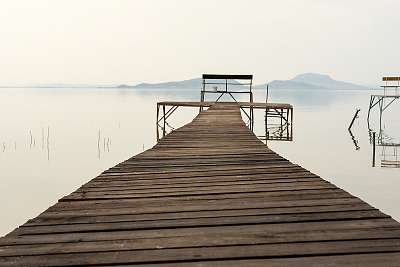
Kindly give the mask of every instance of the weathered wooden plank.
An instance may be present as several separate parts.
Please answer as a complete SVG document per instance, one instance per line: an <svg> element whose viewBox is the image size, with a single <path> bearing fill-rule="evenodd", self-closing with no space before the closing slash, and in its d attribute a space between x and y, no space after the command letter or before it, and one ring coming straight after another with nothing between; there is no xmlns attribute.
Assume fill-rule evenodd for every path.
<svg viewBox="0 0 400 267"><path fill-rule="evenodd" d="M133 195L138 194L153 194L155 195L159 193L176 193L174 194L189 192L211 192L209 193L217 192L220 190L242 190L242 192L246 192L247 190L258 189L259 191L263 190L267 191L271 191L271 189L275 189L298 188L308 187L311 189L317 186L323 186L329 188L329 186L333 188L334 186L327 182L318 179L316 180L298 181L295 183L267 183L263 182L243 183L236 183L225 185L194 186L181 186L159 187L148 187L144 188L138 187L130 187L115 189L111 190L107 188L101 188L97 190L93 190L85 187L80 189L75 192L77 194L93 195L100 194L116 195L123 194L129 194Z"/></svg>
<svg viewBox="0 0 400 267"><path fill-rule="evenodd" d="M202 182L197 182L157 184L149 184L141 185L135 184L131 185L127 184L126 185L120 184L115 185L113 182L110 182L108 187L104 185L105 186L93 185L88 184L85 186L80 188L75 192L116 192L129 191L148 192L152 190L160 192L170 192L165 189L177 190L175 191L186 190L198 190L214 188L233 188L239 186L251 186L255 185L264 186L268 185L275 186L286 185L295 183L299 183L299 185L306 184L314 185L315 184L322 184L321 179L316 177L314 178L301 178L280 180L264 179L254 180L240 181Z"/></svg>
<svg viewBox="0 0 400 267"><path fill-rule="evenodd" d="M232 210L256 208L270 209L277 208L302 207L309 207L310 209L315 206L349 205L365 204L361 200L354 198L344 198L316 199L294 200L275 201L260 199L253 199L233 199L217 201L205 201L192 203L178 203L172 204L166 203L164 206L161 202L154 205L133 205L130 207L120 207L116 209L107 206L103 208L99 207L95 210L87 209L61 210L58 211L57 209L45 212L40 215L41 218L51 218L75 216L115 215L126 214L143 214L158 213L181 212L220 210Z"/></svg>
<svg viewBox="0 0 400 267"><path fill-rule="evenodd" d="M220 259L228 258L231 259L240 259L266 257L300 256L339 255L355 253L388 252L399 252L400 248L400 239L382 240L344 241L336 241L326 242L321 246L321 242L313 242L259 245L233 246L221 246L217 249L213 247L185 248L173 249L144 250L126 251L123 250L115 252L98 252L74 253L73 255L63 254L44 255L38 256L10 257L0 257L0 266L28 266L71 266L100 264L131 263L181 261Z"/></svg>
<svg viewBox="0 0 400 267"><path fill-rule="evenodd" d="M0 239L0 245L5 245L45 243L83 242L106 240L115 240L145 238L152 238L156 240L160 238L183 236L191 237L198 236L211 236L214 238L221 238L225 237L229 239L239 234L252 235L259 235L266 236L271 239L278 240L275 242L288 242L294 236L302 236L303 240L309 240L313 234L323 233L329 235L328 233L335 234L338 236L345 236L345 239L356 239L351 233L364 229L368 229L368 236L373 239L375 230L386 230L390 232L396 233L400 228L397 222L389 218L371 218L369 219L357 219L337 221L283 223L231 225L223 226L188 227L176 228L152 229L110 231L76 232L30 235L18 235L18 238L11 236Z"/></svg>
<svg viewBox="0 0 400 267"><path fill-rule="evenodd" d="M130 181L134 179L144 179L146 180L155 178L159 179L166 178L177 178L206 177L232 176L245 175L253 175L262 174L270 176L282 175L283 176L290 174L296 175L296 174L300 175L307 171L298 167L286 167L288 168L257 169L250 172L245 170L245 169L227 170L200 171L200 170L184 172L133 172L129 171L107 172L102 174L95 178L96 181L100 181L104 180L109 181L110 179L117 180L126 181Z"/></svg>
<svg viewBox="0 0 400 267"><path fill-rule="evenodd" d="M109 199L93 200L85 199L69 201L63 201L56 204L48 209L47 212L57 211L78 210L89 210L103 208L127 208L135 206L143 206L147 207L154 206L167 205L172 206L177 205L181 206L188 205L209 205L211 202L213 206L225 205L226 203L232 204L232 208L239 205L235 201L240 200L240 203L249 202L267 202L290 201L311 200L334 199L343 199L347 198L354 199L347 192L334 188L330 189L303 190L293 191L264 192L248 193L244 193L205 195L199 195L184 197L147 198L131 199Z"/></svg>
<svg viewBox="0 0 400 267"><path fill-rule="evenodd" d="M217 210L201 211L177 212L154 213L132 214L97 215L89 216L74 216L70 216L55 218L51 217L39 216L27 222L24 226L45 225L61 225L78 223L79 224L93 223L112 222L139 221L160 220L167 219L165 220L196 218L220 217L233 216L270 215L280 216L281 215L306 215L314 213L335 212L346 212L351 215L355 212L360 211L368 211L375 210L370 206L361 202L360 204L335 205L323 206L290 207L282 208L277 208L257 209L259 208L243 209Z"/></svg>
<svg viewBox="0 0 400 267"><path fill-rule="evenodd" d="M34 234L62 233L73 232L111 231L147 229L156 228L173 228L199 226L239 225L244 224L257 224L278 223L312 221L334 221L356 219L389 218L388 216L375 209L370 211L337 212L323 213L290 214L270 215L260 215L240 216L220 217L215 213L214 217L199 218L191 219L193 218L175 220L171 219L163 220L135 222L135 221L107 223L96 223L76 224L60 225L32 226L20 227L17 231L19 235Z"/></svg>
<svg viewBox="0 0 400 267"><path fill-rule="evenodd" d="M212 190L182 191L161 192L157 193L153 192L143 193L137 192L113 193L89 192L85 193L75 192L66 197L63 198L62 201L66 201L86 199L116 199L139 198L145 198L147 197L152 198L156 197L177 196L187 196L207 194L220 194L246 192L252 193L255 192L267 192L290 191L304 190L321 189L332 189L336 187L334 185L326 184L322 184L318 185L313 185L285 186L269 187L271 188L252 186L248 186L245 188L224 188Z"/></svg>
<svg viewBox="0 0 400 267"><path fill-rule="evenodd" d="M341 255L329 256L299 257L277 258L252 259L236 260L226 260L204 261L182 262L168 263L146 264L123 265L124 266L147 267L202 267L206 266L223 267L241 266L250 267L266 267L264 266L273 267L296 267L300 266L315 267L327 266L332 267L357 267L361 266L366 267L374 267L378 266L393 267L399 267L398 263L400 260L400 253L393 252L395 253L377 253ZM110 265L98 265L98 267L109 267ZM112 265L116 267L122 267L122 265Z"/></svg>
<svg viewBox="0 0 400 267"><path fill-rule="evenodd" d="M219 177L181 178L166 178L165 180L149 179L142 180L134 179L130 180L120 181L117 179L111 179L108 181L97 181L93 180L81 187L81 188L98 190L102 188L106 188L113 189L111 188L130 187L140 188L155 187L161 186L165 187L184 186L182 187L191 186L195 187L198 186L216 185L235 184L258 183L258 182L267 183L290 183L298 181L308 181L320 179L319 177L305 173L305 174L277 177L276 178L267 176L237 176L218 178Z"/></svg>
<svg viewBox="0 0 400 267"><path fill-rule="evenodd" d="M294 170L302 171L302 168L296 165L292 164L288 162L279 161L272 164L266 165L252 165L240 164L225 166L200 166L198 167L194 166L168 167L164 168L163 166L154 167L155 170L153 171L149 168L144 168L126 167L128 166L121 167L117 166L104 172L105 173L111 173L132 172L144 174L149 173L155 174L160 173L173 173L200 172L219 171L223 172L228 171L237 171L248 172L261 169L266 171L275 172L286 171L290 168Z"/></svg>

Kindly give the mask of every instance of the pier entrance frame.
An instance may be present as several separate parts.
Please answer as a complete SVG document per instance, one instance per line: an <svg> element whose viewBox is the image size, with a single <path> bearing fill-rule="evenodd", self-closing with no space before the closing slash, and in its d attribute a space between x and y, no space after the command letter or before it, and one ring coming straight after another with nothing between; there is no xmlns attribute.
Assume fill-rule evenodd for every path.
<svg viewBox="0 0 400 267"><path fill-rule="evenodd" d="M219 102L224 95L228 95L234 102L238 103L237 97L234 95L243 94L248 95L248 101L253 104L253 93L252 91L253 75L243 75L221 74L202 74L202 86L200 98L200 102L207 102L206 95L212 94L216 94L217 96L216 100L212 100L215 102ZM254 111L252 107L246 110L245 108L241 107L240 109L245 115L248 120L248 126L253 132L254 128ZM204 107L200 105L199 112L201 112Z"/></svg>

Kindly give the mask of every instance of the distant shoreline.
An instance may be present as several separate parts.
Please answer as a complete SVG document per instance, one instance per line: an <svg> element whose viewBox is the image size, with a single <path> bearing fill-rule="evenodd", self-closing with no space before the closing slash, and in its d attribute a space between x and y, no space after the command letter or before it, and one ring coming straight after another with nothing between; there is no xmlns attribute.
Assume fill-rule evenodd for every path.
<svg viewBox="0 0 400 267"><path fill-rule="evenodd" d="M350 82L336 80L325 74L313 73L302 73L288 80L274 80L261 84L255 84L251 87L255 90L261 90L266 89L267 85L274 90L279 90L283 89L290 90L369 90L377 89L378 85L372 86L365 86ZM153 83L148 83L144 82L132 85L133 84L125 83L110 85L73 84L55 83L49 84L17 86L0 86L0 88L55 88L66 89L79 88L114 89L125 89L130 90L145 89L152 90L156 89L165 90L201 90L203 83L203 78L193 78L184 80ZM242 85L237 81L232 81L236 83L235 87L246 87L249 85ZM224 79L221 84L225 83Z"/></svg>
<svg viewBox="0 0 400 267"><path fill-rule="evenodd" d="M108 86L72 86L68 87L68 86L64 87L40 86L0 86L0 89L59 89L101 89L134 90L158 90L169 91L167 90L176 91L185 91L183 90L192 91L200 91L201 88L157 88L146 87L148 88L142 87L130 87ZM378 87L374 87L363 89L358 88L350 89L343 89L337 88L339 89L329 88L276 88L270 87L269 89L274 91L279 90L287 90L300 91L304 90L311 91L363 91L374 90L379 91L384 89ZM266 90L266 88L255 87L251 90L257 91Z"/></svg>

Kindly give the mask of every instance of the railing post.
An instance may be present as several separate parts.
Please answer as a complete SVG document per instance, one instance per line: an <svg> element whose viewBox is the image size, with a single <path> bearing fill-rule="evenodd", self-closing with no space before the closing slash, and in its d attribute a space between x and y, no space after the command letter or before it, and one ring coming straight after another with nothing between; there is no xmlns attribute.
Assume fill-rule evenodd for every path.
<svg viewBox="0 0 400 267"><path fill-rule="evenodd" d="M375 167L375 163L376 147L376 132L372 132L372 147L373 145L372 152L372 167Z"/></svg>
<svg viewBox="0 0 400 267"><path fill-rule="evenodd" d="M157 103L157 116L156 125L156 129L157 143L159 140L159 103Z"/></svg>
<svg viewBox="0 0 400 267"><path fill-rule="evenodd" d="M163 137L165 137L166 133L166 117L165 119L166 114L165 109L165 105L163 105Z"/></svg>

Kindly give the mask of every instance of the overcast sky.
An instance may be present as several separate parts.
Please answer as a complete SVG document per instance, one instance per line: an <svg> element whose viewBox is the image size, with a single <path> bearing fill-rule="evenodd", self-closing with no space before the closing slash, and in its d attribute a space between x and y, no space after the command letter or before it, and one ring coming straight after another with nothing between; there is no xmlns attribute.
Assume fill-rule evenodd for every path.
<svg viewBox="0 0 400 267"><path fill-rule="evenodd" d="M0 85L11 85L50 83L88 83L105 84L186 79L199 76L203 73L253 73L258 84L273 79L288 79L302 72L316 72L330 74L333 78L367 84L378 84L382 75L400 75L400 0L279 0L248 0L244 1L224 0L161 0L157 1L145 0L47 0L0 0Z"/></svg>

